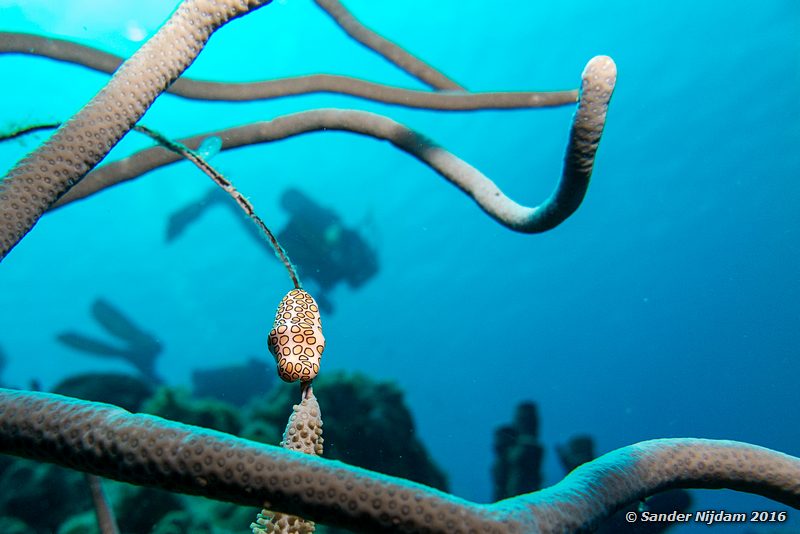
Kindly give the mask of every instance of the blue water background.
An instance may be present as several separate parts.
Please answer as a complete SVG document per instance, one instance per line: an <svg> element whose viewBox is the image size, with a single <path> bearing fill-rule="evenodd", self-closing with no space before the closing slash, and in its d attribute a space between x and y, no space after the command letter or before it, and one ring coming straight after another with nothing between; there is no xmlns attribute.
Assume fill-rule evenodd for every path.
<svg viewBox="0 0 800 534"><path fill-rule="evenodd" d="M584 64L597 53L614 57L620 74L588 196L576 214L559 228L536 237L512 233L485 216L471 200L415 160L387 144L345 133L321 133L221 154L212 160L238 185L273 229L287 221L277 199L288 186L296 186L340 213L347 224L360 227L380 251L381 273L360 291L336 290L337 313L323 318L328 343L323 370L356 370L400 384L416 417L420 436L449 476L454 494L488 502L493 429L510 420L516 403L530 398L540 405L547 484L563 476L552 448L577 433L591 433L600 453L650 438L686 436L743 440L800 456L800 249L800 38L800 3L795 1L667 2L480 2L455 0L391 2L347 0L355 15L473 90L551 90L577 87ZM278 301L291 286L285 272L251 241L229 210L214 208L173 245L163 243L167 215L203 194L209 180L182 162L46 216L0 266L0 343L10 358L2 381L24 387L36 379L47 389L66 376L85 371L129 369L123 364L82 355L57 344L53 336L69 328L102 335L87 312L94 298L106 297L159 336L166 348L157 367L170 384L188 384L192 369L243 361L248 355L266 355L266 336ZM559 175L572 109L444 114L385 106L343 97L313 96L247 104L207 103L162 96L141 121L175 138L319 106L355 107L380 112L424 132L491 177L513 198L531 205L547 197ZM274 3L217 31L187 76L241 82L317 72L341 73L408 87L423 86L350 40L309 0ZM127 56L137 48L137 33L152 33L172 9L168 2L128 0L109 7L96 1L1 2L0 28L66 37ZM103 85L108 76L43 59L0 55L2 128L70 116ZM693 509L784 510L784 506L740 493L698 491ZM4 171L47 135L0 145L0 168ZM112 160L151 143L131 134L108 157ZM745 527L718 526L715 531L743 532Z"/></svg>

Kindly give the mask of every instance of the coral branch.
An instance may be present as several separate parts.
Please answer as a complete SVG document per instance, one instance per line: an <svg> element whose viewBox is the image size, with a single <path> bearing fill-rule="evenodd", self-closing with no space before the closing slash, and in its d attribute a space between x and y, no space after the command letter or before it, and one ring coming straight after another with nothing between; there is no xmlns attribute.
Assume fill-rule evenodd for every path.
<svg viewBox="0 0 800 534"><path fill-rule="evenodd" d="M624 448L582 466L553 488L488 505L471 503L421 485L315 457L145 415L133 415L117 407L48 394L0 389L0 452L46 461L113 479L253 506L267 504L270 509L364 532L420 532L451 533L459 530L501 533L585 531L620 505L674 487L728 488L760 494L796 508L800 507L800 459L773 451L737 442L688 439L656 440Z"/></svg>
<svg viewBox="0 0 800 534"><path fill-rule="evenodd" d="M329 14L340 27L352 38L366 47L376 52L392 63L431 87L441 90L452 90L463 91L464 88L431 66L406 51L391 41L383 37L365 26L352 15L339 0L315 0L316 4Z"/></svg>
<svg viewBox="0 0 800 534"><path fill-rule="evenodd" d="M526 502L538 517L549 522L557 521L563 532L581 532L596 525L615 511L631 503L638 502L656 493L675 488L730 489L761 495L800 509L800 459L761 447L735 441L696 439L657 439L628 446L606 454L577 468L558 484L538 492L519 497L520 501Z"/></svg>
<svg viewBox="0 0 800 534"><path fill-rule="evenodd" d="M198 80L182 77L174 82L165 92L179 97L213 101L241 101L262 100L318 93L342 94L392 105L441 111L508 110L566 105L575 103L579 93L575 90L536 92L511 91L503 92L432 92L400 88L345 76L322 74L315 74L273 80L252 82L221 82ZM11 53L35 55L76 64L101 72L110 74L116 70L123 61L121 57L87 46L65 40L21 33L0 32L0 54Z"/></svg>
<svg viewBox="0 0 800 534"><path fill-rule="evenodd" d="M181 140L183 144L194 150L207 136L219 136L223 141L222 150L258 143L274 141L310 132L335 130L351 132L386 140L420 160L474 199L485 212L509 229L525 233L539 233L553 228L573 214L584 198L592 171L595 155L605 122L607 108L615 83L616 69L612 60L604 55L592 59L584 69L581 98L572 124L562 176L550 198L533 208L520 205L505 195L493 181L467 163L419 133L381 115L358 111L325 109L308 111L281 117L273 120L204 134ZM86 196L111 185L135 178L152 169L177 161L178 157L158 149L148 149L97 169L82 183L75 187L57 203L57 207Z"/></svg>
<svg viewBox="0 0 800 534"><path fill-rule="evenodd" d="M402 527L395 532L423 531L427 519L431 519L433 532L445 532L447 523L466 530L468 525L491 524L492 517L486 508L453 498L444 493L416 484L278 447L255 443L218 432L170 422L153 416L133 415L119 408L48 394L0 389L0 452L51 462L117 480L257 507L368 532L377 532L391 528L398 518Z"/></svg>
<svg viewBox="0 0 800 534"><path fill-rule="evenodd" d="M311 455L321 456L323 452L323 446L321 409L312 389L311 382L304 382L301 391L302 400L299 404L294 406L280 445L283 449L292 450ZM315 525L311 522L295 516L289 516L279 513L273 513L266 509L262 509L257 518L256 522L250 525L253 534L308 534L315 531Z"/></svg>
<svg viewBox="0 0 800 534"><path fill-rule="evenodd" d="M115 74L105 87L42 146L19 162L0 183L0 205L2 212L0 223L0 260L4 257L33 226L44 211L67 190L85 176L137 122L156 98L192 63L214 31L230 20L266 4L271 0L236 1L184 0L164 24Z"/></svg>
<svg viewBox="0 0 800 534"><path fill-rule="evenodd" d="M99 477L87 473L85 477L91 493L98 529L101 534L119 534L120 532L113 511L109 503L102 485L102 481Z"/></svg>

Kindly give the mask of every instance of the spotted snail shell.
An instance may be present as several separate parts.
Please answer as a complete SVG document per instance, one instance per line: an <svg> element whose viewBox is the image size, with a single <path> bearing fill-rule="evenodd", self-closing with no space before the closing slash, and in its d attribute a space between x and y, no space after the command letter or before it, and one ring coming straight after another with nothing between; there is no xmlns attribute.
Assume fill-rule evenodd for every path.
<svg viewBox="0 0 800 534"><path fill-rule="evenodd" d="M325 347L325 339L322 332L318 305L311 295L301 289L293 289L282 299L277 311L273 327L268 336L268 349L276 360L278 373L281 379L287 382L294 382L298 380L305 382L313 380L318 375L321 356Z"/></svg>

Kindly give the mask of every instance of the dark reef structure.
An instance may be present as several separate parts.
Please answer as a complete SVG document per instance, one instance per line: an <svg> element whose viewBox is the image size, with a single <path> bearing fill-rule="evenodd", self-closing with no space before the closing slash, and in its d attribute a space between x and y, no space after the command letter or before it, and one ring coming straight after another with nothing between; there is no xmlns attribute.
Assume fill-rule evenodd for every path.
<svg viewBox="0 0 800 534"><path fill-rule="evenodd" d="M492 477L494 485L494 499L498 501L538 490L542 487L542 466L545 450L539 439L539 422L538 409L535 403L529 401L518 404L512 424L499 426L495 432L494 454L495 458L492 468ZM687 490L677 489L657 494L644 501L633 503L621 509L597 525L595 532L602 534L650 533L655 534L665 532L676 524L670 522L632 523L626 520L626 513L644 510L654 513L687 512L691 505L691 498ZM566 474L596 458L593 437L586 435L577 435L555 449Z"/></svg>
<svg viewBox="0 0 800 534"><path fill-rule="evenodd" d="M154 394L155 388L148 382L138 377L120 373L85 373L64 379L54 386L52 392L58 394L90 401L102 402L118 406L131 412L137 412L141 411L143 403Z"/></svg>
<svg viewBox="0 0 800 534"><path fill-rule="evenodd" d="M57 340L68 347L93 355L110 358L121 359L130 364L154 384L158 384L162 381L155 371L155 366L157 359L163 348L156 336L145 331L138 326L120 310L104 299L96 299L92 305L91 312L93 317L104 330L122 342L123 346L92 338L81 333L68 331L58 335Z"/></svg>
<svg viewBox="0 0 800 534"><path fill-rule="evenodd" d="M496 429L494 439L494 449L495 459L492 467L493 497L497 501L538 490L542 487L541 465L544 453L544 449L539 440L539 418L537 406L531 402L524 402L517 406L512 424L502 426Z"/></svg>
<svg viewBox="0 0 800 534"><path fill-rule="evenodd" d="M269 391L276 379L272 369L272 363L252 356L245 363L227 365L214 368L196 369L192 371L192 395L201 398L212 398L238 406L243 406L254 397Z"/></svg>
<svg viewBox="0 0 800 534"><path fill-rule="evenodd" d="M346 131L386 141L421 161L473 199L491 217L514 232L535 233L552 229L574 213L586 194L616 77L616 65L607 55L591 58L582 74L580 92L524 93L472 93L406 51L360 24L338 0L314 0L352 37L428 85L434 91L411 91L339 76L318 75L263 82L231 84L178 79L206 45L213 32L231 20L271 3L267 0L183 0L160 29L120 68L121 59L75 43L20 34L0 33L0 52L44 55L106 72L117 71L101 91L42 145L19 162L0 182L0 258L4 258L47 211L188 156L205 172L211 170L193 153L204 139L215 136L222 140L222 150L318 131ZM729 488L759 494L800 509L800 459L771 450L739 442L693 439L654 440L628 446L581 465L555 486L486 505L468 502L428 486L342 463L156 417L130 413L117 407L50 394L0 389L0 452L53 463L92 474L171 492L199 495L364 532L492 533L505 534L589 531L618 509L674 487ZM485 175L430 139L382 115L352 110L318 109L195 136L149 149L94 169L120 139L134 127L157 97L167 90L187 98L243 101L316 92L337 92L394 104L441 110L537 107L577 103L560 178L551 196L538 206L526 207L511 200ZM353 398L352 413L370 413L373 398Z"/></svg>

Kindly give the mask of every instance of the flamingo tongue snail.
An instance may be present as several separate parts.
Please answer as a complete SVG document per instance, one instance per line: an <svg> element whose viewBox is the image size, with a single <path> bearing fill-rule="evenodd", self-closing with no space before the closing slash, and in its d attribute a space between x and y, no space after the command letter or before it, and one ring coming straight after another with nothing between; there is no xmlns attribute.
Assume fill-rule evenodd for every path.
<svg viewBox="0 0 800 534"><path fill-rule="evenodd" d="M268 336L268 348L276 361L278 374L283 381L290 382L300 381L309 382L318 375L321 357L325 347L325 339L322 331L318 305L312 296L302 289L295 288L285 295L278 308L273 327Z"/></svg>

